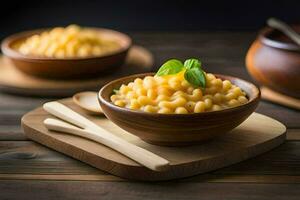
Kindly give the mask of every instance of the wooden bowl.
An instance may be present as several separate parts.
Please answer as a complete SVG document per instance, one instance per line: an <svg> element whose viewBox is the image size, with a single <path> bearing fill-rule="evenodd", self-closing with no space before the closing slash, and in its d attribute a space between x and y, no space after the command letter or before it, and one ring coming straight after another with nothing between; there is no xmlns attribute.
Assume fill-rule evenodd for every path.
<svg viewBox="0 0 300 200"><path fill-rule="evenodd" d="M157 145L168 146L176 146L196 144L208 140L215 138L231 130L243 122L254 111L258 104L260 97L260 91L256 86L248 82L238 78L222 75L215 75L222 79L226 79L231 81L245 91L249 99L248 103L234 108L224 109L226 110L189 114L168 114L148 113L141 111L137 111L119 107L113 104L110 99L113 89L119 88L122 84L126 84L138 77L142 78L148 75L154 75L151 73L146 74L140 74L129 76L110 82L101 89L98 95L98 99L102 109L107 118L123 129L139 137L146 142Z"/></svg>
<svg viewBox="0 0 300 200"><path fill-rule="evenodd" d="M126 56L128 51L131 46L131 41L130 37L122 33L108 29L96 28L89 28L98 32L104 38L117 41L121 47L111 53L103 55L73 58L65 58L61 59L55 58L24 55L17 51L16 49L12 48L14 44L18 43L35 34L37 34L50 29L43 29L18 33L7 37L2 43L1 48L4 55L8 57L18 69L27 74L45 78L66 79L95 77L105 73L111 72L122 65L125 61Z"/></svg>
<svg viewBox="0 0 300 200"><path fill-rule="evenodd" d="M281 93L298 98L300 98L300 47L295 44L288 38L282 33L278 31L271 28L264 28L260 33L257 38L251 46L247 54L246 59L246 65L249 72L252 77L259 83ZM300 26L294 26L295 30L297 30L300 34Z"/></svg>

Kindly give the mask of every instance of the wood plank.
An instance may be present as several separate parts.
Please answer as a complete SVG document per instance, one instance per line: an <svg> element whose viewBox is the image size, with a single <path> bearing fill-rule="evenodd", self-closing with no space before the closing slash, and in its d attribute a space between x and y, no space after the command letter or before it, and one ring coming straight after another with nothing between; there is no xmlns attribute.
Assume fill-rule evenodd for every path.
<svg viewBox="0 0 300 200"><path fill-rule="evenodd" d="M286 139L289 140L300 140L300 129L288 129L287 131L287 135Z"/></svg>
<svg viewBox="0 0 300 200"><path fill-rule="evenodd" d="M60 175L54 174L0 174L0 180L42 180L71 181L113 181L120 182L120 181L124 182L128 182L129 181L113 175L107 174L82 174L84 175L79 174L73 175L75 174L58 174ZM286 178L281 178L282 180Z"/></svg>
<svg viewBox="0 0 300 200"><path fill-rule="evenodd" d="M78 161L30 141L0 141L0 179L14 179L67 180L87 180L118 181L122 180ZM207 182L257 182L272 183L276 182L281 183L299 183L300 171L300 157L298 156L300 152L300 142L296 141L291 141L283 144L277 148L260 156L216 171L208 174L200 175L185 180L196 182L202 181Z"/></svg>
<svg viewBox="0 0 300 200"><path fill-rule="evenodd" d="M290 141L286 142L277 148L269 152L255 158L224 168L219 171L215 171L215 174L239 174L250 175L248 174L255 175L291 175L300 176L300 141Z"/></svg>
<svg viewBox="0 0 300 200"><path fill-rule="evenodd" d="M0 125L0 141L19 141L30 140L25 135L23 131L19 125ZM287 140L300 140L300 129L288 129L287 132Z"/></svg>
<svg viewBox="0 0 300 200"><path fill-rule="evenodd" d="M3 110L0 114L0 124L3 125L8 126L6 125L11 126L20 125L21 119L24 114L25 113L14 113L10 111L6 112L6 114Z"/></svg>
<svg viewBox="0 0 300 200"><path fill-rule="evenodd" d="M238 66L244 66L244 58L251 43L256 38L256 33L252 32L223 32L187 32L177 33L161 32L157 33L153 32L136 34L131 34L135 42L149 48L154 53L157 63L160 64L166 59L173 57L184 59L191 57L199 57L205 65L210 61L213 61L222 65L222 67L227 63L234 61L238 62ZM230 47L230 50L227 48Z"/></svg>
<svg viewBox="0 0 300 200"><path fill-rule="evenodd" d="M218 183L261 183L282 184L300 184L300 176L278 175L229 175L213 174L209 173L207 174L199 175L194 177L176 180L176 182L195 182ZM94 174L88 175L90 174L78 175L66 174L62 175L48 174L0 174L0 180L42 180L65 181L98 181L107 182L105 181L114 182L129 182L129 181L113 175L105 174Z"/></svg>
<svg viewBox="0 0 300 200"><path fill-rule="evenodd" d="M0 173L3 174L57 174L61 175L66 174L71 174L75 175L80 174L107 174L103 172L71 158L31 141L0 141Z"/></svg>
<svg viewBox="0 0 300 200"><path fill-rule="evenodd" d="M257 200L255 199L266 200L287 200L285 199L294 200L299 199L300 191L300 184L261 184L245 183L241 184L231 183L197 183L177 182L153 183L148 184L144 183L104 182L74 181L76 182L64 181L4 181L0 181L1 195L2 199L25 199L38 199L42 200L59 199L113 199L132 200L139 199L148 200L158 199L162 200L167 199L187 199L191 200L196 199L200 199L205 200L210 199L217 200L224 199Z"/></svg>
<svg viewBox="0 0 300 200"><path fill-rule="evenodd" d="M300 128L300 112L296 110L295 110L285 107L265 101L261 101L259 104L257 110L256 108L256 112L269 116L281 122L287 126L288 128L292 128L297 129L295 128Z"/></svg>
<svg viewBox="0 0 300 200"><path fill-rule="evenodd" d="M0 108L1 112L4 111L11 111L12 113L19 112L23 111L24 112L31 110L37 106L38 105L40 105L47 101L49 101L52 99L48 98L35 98L27 96L18 96L5 93L0 93Z"/></svg>
<svg viewBox="0 0 300 200"><path fill-rule="evenodd" d="M13 141L24 140L28 140L20 126L21 125L0 125L0 141Z"/></svg>
<svg viewBox="0 0 300 200"><path fill-rule="evenodd" d="M300 176L296 175L295 176L285 175L254 175L234 174L218 174L214 173L212 174L205 174L190 178L181 180L179 181L190 182L198 182L219 183L260 183L281 184L286 183L293 184L299 184L300 182Z"/></svg>

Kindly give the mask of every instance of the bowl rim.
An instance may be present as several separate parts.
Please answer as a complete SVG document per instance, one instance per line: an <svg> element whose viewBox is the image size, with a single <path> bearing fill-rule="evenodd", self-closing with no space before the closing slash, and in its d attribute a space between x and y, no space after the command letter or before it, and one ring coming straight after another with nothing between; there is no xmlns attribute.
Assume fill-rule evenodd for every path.
<svg viewBox="0 0 300 200"><path fill-rule="evenodd" d="M259 32L259 36L258 37L261 42L266 45L270 47L276 48L279 49L294 51L300 51L300 46L297 45L290 42L286 42L278 40L277 40L270 38L270 35L276 31L277 31L276 29L269 27L265 27ZM299 25L293 25L290 27L300 27ZM284 33L279 32L282 34Z"/></svg>
<svg viewBox="0 0 300 200"><path fill-rule="evenodd" d="M42 61L77 61L86 60L99 59L111 57L122 53L127 51L131 48L132 44L132 40L130 36L124 33L111 29L104 28L98 27L86 27L84 26L83 28L91 29L100 32L108 32L118 36L119 37L123 39L126 43L126 45L122 46L116 50L112 52L103 55L95 56L76 57L60 58L42 56L26 55L23 54L16 50L11 47L11 44L19 40L21 40L29 37L35 34L36 34L53 29L54 27L50 27L46 28L36 29L15 33L5 38L4 39L1 44L1 49L4 55L5 55L10 58L17 59L31 60Z"/></svg>
<svg viewBox="0 0 300 200"><path fill-rule="evenodd" d="M127 108L120 107L115 105L111 102L106 101L102 95L103 91L112 84L129 79L133 78L144 77L148 75L153 75L156 73L144 73L140 74L136 74L123 77L112 81L103 86L99 91L97 97L100 104L102 103L111 108L121 112L128 112L133 113L139 115L147 116L166 117L179 117L184 118L188 117L205 116L215 114L224 114L239 110L248 106L251 104L254 104L260 100L261 93L258 87L254 85L254 84L243 79L237 78L237 77L220 74L213 74L218 77L222 76L223 77L227 77L231 79L235 79L244 82L252 88L254 89L253 94L253 98L249 100L246 104L240 105L236 107L229 108L217 111L210 111L199 113L177 114L173 113L169 114L155 113L151 113L138 110L134 110Z"/></svg>

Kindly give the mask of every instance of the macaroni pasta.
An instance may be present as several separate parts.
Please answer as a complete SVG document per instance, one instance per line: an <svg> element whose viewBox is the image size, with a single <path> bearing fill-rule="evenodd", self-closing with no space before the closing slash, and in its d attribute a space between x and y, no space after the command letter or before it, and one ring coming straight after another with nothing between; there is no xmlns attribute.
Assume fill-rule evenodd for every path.
<svg viewBox="0 0 300 200"><path fill-rule="evenodd" d="M146 112L168 114L174 113L179 114L198 113L210 111L216 111L241 105L248 102L246 95L240 88L233 84L228 80L222 80L209 73L206 74L206 88L203 89L195 87L184 79L184 71L174 75L156 76L147 76L143 79L138 78L126 85L124 83L116 93L111 96L111 101L116 105L120 107L124 107L135 110L141 110Z"/></svg>

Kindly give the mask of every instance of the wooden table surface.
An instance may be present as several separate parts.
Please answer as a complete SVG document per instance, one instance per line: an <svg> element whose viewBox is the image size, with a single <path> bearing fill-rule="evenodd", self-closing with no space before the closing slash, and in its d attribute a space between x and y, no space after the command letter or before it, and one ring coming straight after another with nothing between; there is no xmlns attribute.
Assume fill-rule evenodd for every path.
<svg viewBox="0 0 300 200"><path fill-rule="evenodd" d="M156 183L131 182L108 174L42 146L25 138L20 126L20 120L23 114L49 100L44 98L23 97L0 93L0 199L56 199L60 198L69 199L197 199L274 199L300 199L300 112L264 101L260 102L257 112L270 116L284 123L288 128L286 142L277 148L255 158L209 173L181 180ZM130 33L136 43L144 46L153 52L157 66L170 57L183 59L191 57L200 58L204 65L205 70L241 77L247 80L251 80L244 66L244 60L246 52L256 35L254 32L234 32L160 33Z"/></svg>

